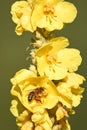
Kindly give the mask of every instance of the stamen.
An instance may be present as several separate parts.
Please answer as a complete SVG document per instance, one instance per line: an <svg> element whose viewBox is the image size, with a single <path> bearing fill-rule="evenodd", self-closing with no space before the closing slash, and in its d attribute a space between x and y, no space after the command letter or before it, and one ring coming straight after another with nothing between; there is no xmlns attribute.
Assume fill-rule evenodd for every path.
<svg viewBox="0 0 87 130"><path fill-rule="evenodd" d="M54 8L52 7L50 7L46 5L44 7L44 14L48 15L49 14L53 14L54 12Z"/></svg>

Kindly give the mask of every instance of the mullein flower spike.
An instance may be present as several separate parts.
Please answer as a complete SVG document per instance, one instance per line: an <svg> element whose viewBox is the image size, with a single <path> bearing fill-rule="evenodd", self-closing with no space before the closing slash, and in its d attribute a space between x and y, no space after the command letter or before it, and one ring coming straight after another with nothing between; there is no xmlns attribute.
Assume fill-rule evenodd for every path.
<svg viewBox="0 0 87 130"><path fill-rule="evenodd" d="M76 72L81 64L82 60L79 49L69 48L69 42L68 38L61 36L56 38L54 34L53 36L55 30L59 31L59 30L63 29L64 25L73 22L77 15L77 11L76 7L72 3L62 0L21 0L13 3L11 7L11 11L12 19L16 26L15 31L17 35L22 35L23 32L26 31L32 32L36 37L30 45L33 45L33 49L31 49L30 56L32 58L32 62L28 69L23 68L16 73L11 79L12 86L11 91L11 95L15 98L11 101L11 105L10 109L11 113L15 116L17 125L20 130L72 130L68 121L68 117L72 114L75 114L74 107L78 106L83 96L84 88L80 86L85 81L84 77Z"/></svg>

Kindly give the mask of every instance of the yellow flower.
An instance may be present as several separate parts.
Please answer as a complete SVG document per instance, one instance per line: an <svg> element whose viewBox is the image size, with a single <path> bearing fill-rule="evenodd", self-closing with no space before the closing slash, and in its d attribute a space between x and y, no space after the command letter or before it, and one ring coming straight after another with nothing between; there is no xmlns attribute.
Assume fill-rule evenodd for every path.
<svg viewBox="0 0 87 130"><path fill-rule="evenodd" d="M21 104L30 111L33 112L33 108L37 106L40 106L41 107L50 109L54 107L58 101L58 95L56 87L52 82L53 81L48 80L48 78L46 77L35 77L35 75L30 74L29 70L22 70L18 72L17 72L15 76L11 79L11 81L13 85L12 89L11 90L11 94L15 96L20 100ZM54 102L51 101L54 100ZM22 71L24 72L21 72Z"/></svg>
<svg viewBox="0 0 87 130"><path fill-rule="evenodd" d="M58 55L58 61L62 64L64 64L69 72L72 72L77 70L79 65L81 64L82 59L80 55L80 51L77 49L70 48L67 48L63 49L59 51L57 57Z"/></svg>
<svg viewBox="0 0 87 130"><path fill-rule="evenodd" d="M16 117L16 122L19 127L23 127L22 126L24 123L25 122L29 120L30 116L30 112L26 109L25 108L20 102L19 99L18 101L16 97L13 101L12 99L10 110L12 114Z"/></svg>
<svg viewBox="0 0 87 130"><path fill-rule="evenodd" d="M33 29L36 30L38 26L40 28L44 28L48 31L59 30L63 28L64 23L69 23L73 22L77 14L77 12L76 8L72 3L64 1L65 0L35 0L32 13L31 17L31 21Z"/></svg>
<svg viewBox="0 0 87 130"><path fill-rule="evenodd" d="M58 83L57 88L57 89L59 93L59 97L58 98L61 103L69 108L75 107L79 105L80 103L81 97L82 99L82 94L84 90L85 89L81 87L78 85L82 84L85 79L84 78L84 77L78 74L74 73L68 73L68 74L64 80Z"/></svg>
<svg viewBox="0 0 87 130"><path fill-rule="evenodd" d="M75 71L77 70L79 65L81 64L81 59L82 61L79 50L70 48L64 48L67 47L69 44L69 42L67 38L63 37L57 37L59 38L54 38L51 40L46 44L39 49L38 49L36 53L36 57L37 69L40 75L40 76L44 76L44 75L48 76L50 80L57 80L62 79L66 76L68 71L71 72Z"/></svg>
<svg viewBox="0 0 87 130"><path fill-rule="evenodd" d="M44 109L40 107L38 107L34 108L34 109L33 113L34 112L31 118L31 119L35 124L35 126L38 126L39 125L42 129L47 130L52 130L52 122L47 111L47 110Z"/></svg>
<svg viewBox="0 0 87 130"><path fill-rule="evenodd" d="M17 1L12 5L11 9L12 19L14 22L14 23L18 24L17 25L15 30L18 35L21 35L23 31L26 31L24 30L29 31L33 32L33 30L30 22L31 12L32 11L30 6L29 3L30 2L24 1Z"/></svg>

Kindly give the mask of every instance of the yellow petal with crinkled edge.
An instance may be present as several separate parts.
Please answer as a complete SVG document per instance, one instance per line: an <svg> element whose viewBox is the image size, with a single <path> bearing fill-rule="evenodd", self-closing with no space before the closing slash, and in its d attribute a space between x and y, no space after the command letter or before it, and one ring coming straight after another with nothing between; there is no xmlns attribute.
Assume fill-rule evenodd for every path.
<svg viewBox="0 0 87 130"><path fill-rule="evenodd" d="M61 18L61 21L65 23L69 23L73 22L77 15L77 10L75 6L73 6L75 5L69 2L63 1L64 2L59 2L56 6L55 8L56 12L55 10L56 14L56 16L57 14L60 20Z"/></svg>
<svg viewBox="0 0 87 130"><path fill-rule="evenodd" d="M36 51L36 56L37 56L39 57L43 55L47 55L49 52L53 54L54 52L58 52L60 50L66 47L69 45L69 40L65 37L62 36L61 37L52 38L51 40L46 43ZM51 52L50 51L51 51Z"/></svg>
<svg viewBox="0 0 87 130"><path fill-rule="evenodd" d="M65 81L67 83L67 87L73 86L74 88L78 88L79 85L84 83L82 82L86 80L85 79L82 75L75 73L67 73L67 76L62 80Z"/></svg>
<svg viewBox="0 0 87 130"><path fill-rule="evenodd" d="M15 85L21 82L22 81L26 80L31 77L36 77L36 75L33 71L26 69L22 69L17 72L16 73L14 77L12 78L11 79L12 84Z"/></svg>
<svg viewBox="0 0 87 130"><path fill-rule="evenodd" d="M77 49L69 48L65 48L61 50L57 53L58 59L58 60L60 63L65 65L67 70L69 70L69 72L72 72L77 70L79 65L81 64L82 60L81 56L80 55L80 51Z"/></svg>

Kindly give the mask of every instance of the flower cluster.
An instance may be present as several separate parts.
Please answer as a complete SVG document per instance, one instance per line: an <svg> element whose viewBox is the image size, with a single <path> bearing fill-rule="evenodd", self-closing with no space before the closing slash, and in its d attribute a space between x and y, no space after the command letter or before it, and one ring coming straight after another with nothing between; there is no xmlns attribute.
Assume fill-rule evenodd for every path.
<svg viewBox="0 0 87 130"><path fill-rule="evenodd" d="M64 1L65 0L29 0L27 1L18 1L13 4L11 9L12 19L17 25L15 30L18 35L21 35L23 31L29 31L33 32L36 31L37 28L43 28L47 30L47 31L60 30L63 28L65 22L66 23L71 23L75 18L77 14L77 12L76 8L72 3Z"/></svg>
<svg viewBox="0 0 87 130"><path fill-rule="evenodd" d="M78 68L82 61L79 49L69 48L69 41L66 37L60 36L62 37L55 37L51 36L51 32L55 30L59 30L63 28L64 23L69 23L73 22L77 14L76 7L72 3L61 0L29 0L27 1L18 1L13 4L11 9L12 19L17 25L15 30L18 35L21 35L25 31L29 31L36 33L36 40L32 43L34 48L31 51L32 63L28 69L22 69L17 72L11 80L12 85L13 85L11 89L11 93L14 97L13 101L12 99L10 110L16 118L16 122L20 130L70 130L71 128L68 121L68 117L76 112L73 109L79 105L81 100L84 89L80 85L85 81L84 77L76 72Z"/></svg>

